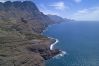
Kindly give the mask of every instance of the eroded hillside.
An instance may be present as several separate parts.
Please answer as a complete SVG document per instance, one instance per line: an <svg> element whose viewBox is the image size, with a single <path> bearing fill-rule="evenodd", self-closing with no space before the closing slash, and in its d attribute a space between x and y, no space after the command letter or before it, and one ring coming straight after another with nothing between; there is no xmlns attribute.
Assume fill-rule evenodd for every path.
<svg viewBox="0 0 99 66"><path fill-rule="evenodd" d="M57 50L50 50L49 48L52 43L56 41L51 39L50 39L45 36L41 35L40 33L47 27L50 22L52 22L49 17L45 15L41 12L39 10L34 3L30 1L26 1L22 2L18 1L12 2L8 1L4 3L0 3L0 66L44 66L44 60L46 60L50 58L59 53L59 51Z"/></svg>

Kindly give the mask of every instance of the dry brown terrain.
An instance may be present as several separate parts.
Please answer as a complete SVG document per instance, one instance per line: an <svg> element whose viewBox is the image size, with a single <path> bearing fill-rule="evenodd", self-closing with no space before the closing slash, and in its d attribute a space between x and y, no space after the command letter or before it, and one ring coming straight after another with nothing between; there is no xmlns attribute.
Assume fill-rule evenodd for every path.
<svg viewBox="0 0 99 66"><path fill-rule="evenodd" d="M44 66L44 60L50 59L51 58L60 52L57 50L50 50L49 48L52 43L56 41L51 39L50 39L45 36L41 35L41 32L49 25L47 24L51 24L52 20L50 20L50 18L39 11L35 4L33 2L27 1L22 2L18 1L12 2L8 1L4 3L0 3L0 66Z"/></svg>

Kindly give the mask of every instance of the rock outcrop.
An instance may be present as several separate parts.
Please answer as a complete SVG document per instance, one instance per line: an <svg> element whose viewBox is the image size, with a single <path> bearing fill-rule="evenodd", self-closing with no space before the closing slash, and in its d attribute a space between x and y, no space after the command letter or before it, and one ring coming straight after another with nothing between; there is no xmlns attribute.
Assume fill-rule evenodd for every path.
<svg viewBox="0 0 99 66"><path fill-rule="evenodd" d="M56 50L50 50L50 48L49 48L52 43L56 41L51 39L50 39L45 36L44 36L40 34L50 23L51 25L53 21L46 15L45 15L41 12L39 10L34 3L30 1L26 1L22 2L18 1L12 2L8 1L4 3L0 3L0 66L44 66L44 60L50 59L51 58L60 52L61 51L54 49Z"/></svg>

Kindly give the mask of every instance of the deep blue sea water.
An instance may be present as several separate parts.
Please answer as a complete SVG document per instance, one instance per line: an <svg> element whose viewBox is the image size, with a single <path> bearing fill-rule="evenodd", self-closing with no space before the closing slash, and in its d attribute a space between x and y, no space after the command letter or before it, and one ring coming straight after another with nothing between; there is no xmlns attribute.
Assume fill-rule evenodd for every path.
<svg viewBox="0 0 99 66"><path fill-rule="evenodd" d="M55 38L59 39L59 43L56 44L55 47L67 52L67 54L65 56L57 58L53 58L47 61L46 62L46 66L99 66L99 22L64 22L64 23L52 25L53 26L48 27L48 30L45 32L44 33L45 35Z"/></svg>

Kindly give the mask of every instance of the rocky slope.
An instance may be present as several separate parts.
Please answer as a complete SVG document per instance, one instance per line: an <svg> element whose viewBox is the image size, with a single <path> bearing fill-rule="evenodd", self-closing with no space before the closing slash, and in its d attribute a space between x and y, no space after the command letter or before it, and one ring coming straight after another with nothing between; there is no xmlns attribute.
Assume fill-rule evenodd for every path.
<svg viewBox="0 0 99 66"><path fill-rule="evenodd" d="M59 50L50 50L50 48L49 48L52 43L56 41L51 39L50 39L45 36L44 36L40 34L48 25L48 24L52 24L54 22L46 15L45 15L41 12L39 10L34 3L30 1L26 1L22 2L18 1L12 2L8 1L4 3L0 3L0 66L44 66L44 60L50 59L51 58L60 52Z"/></svg>

